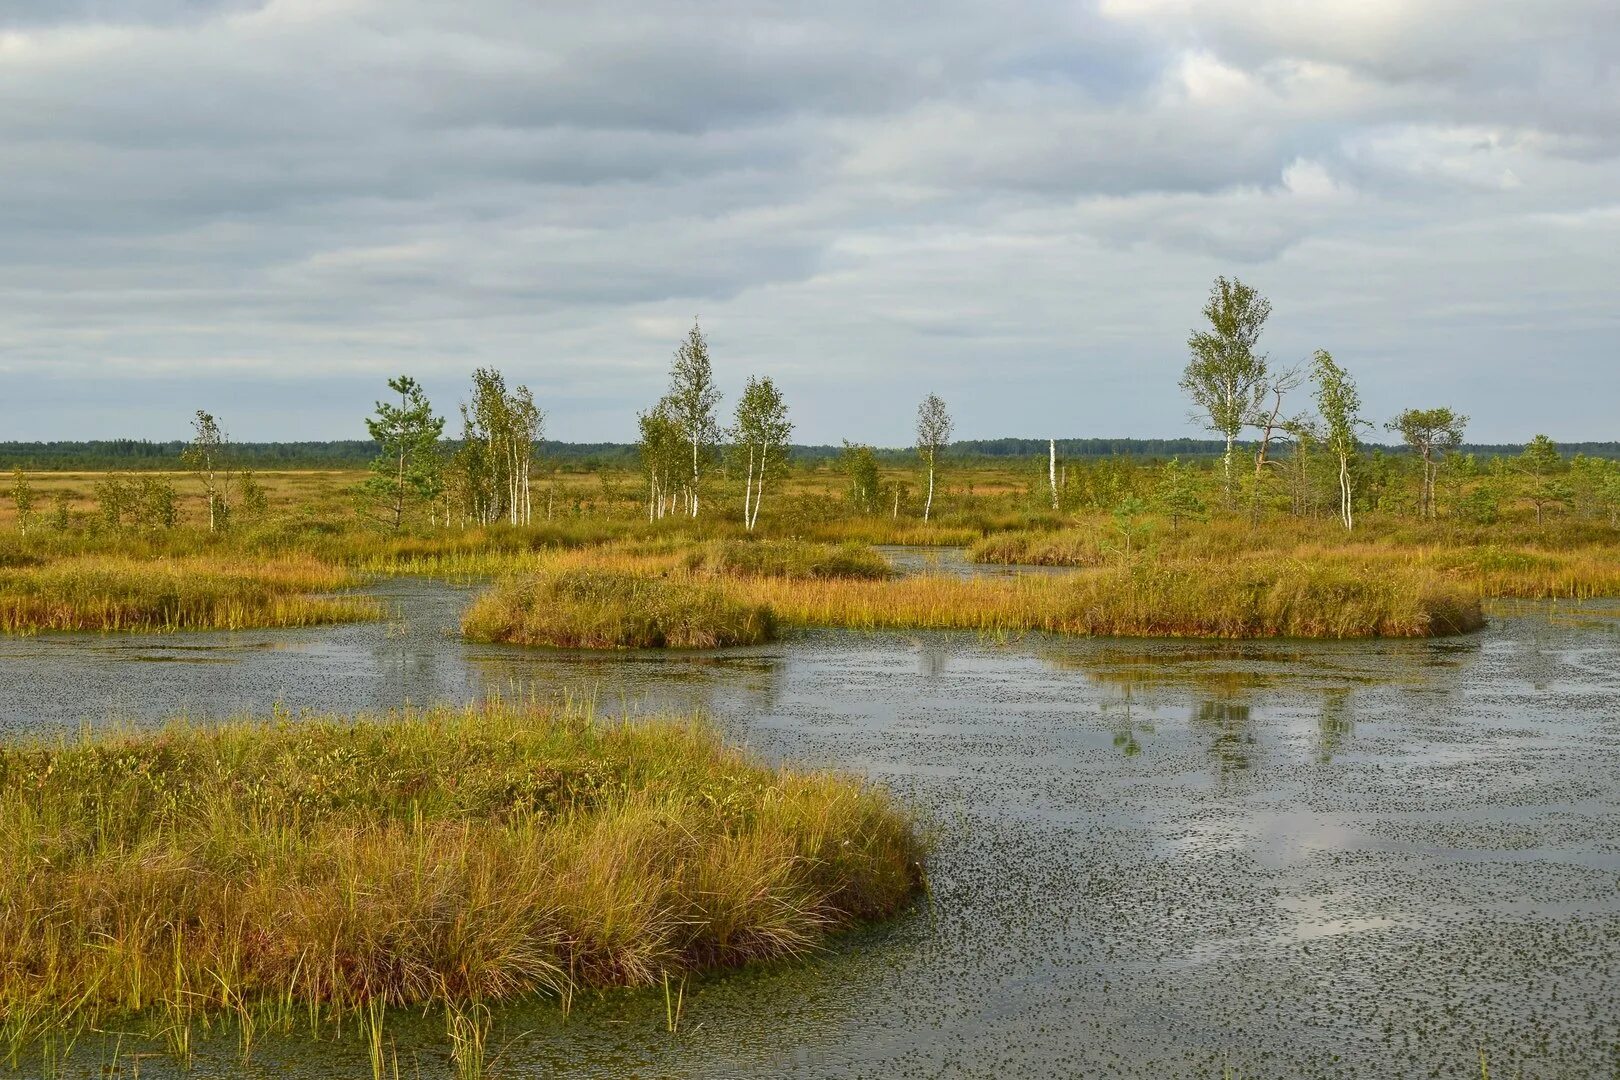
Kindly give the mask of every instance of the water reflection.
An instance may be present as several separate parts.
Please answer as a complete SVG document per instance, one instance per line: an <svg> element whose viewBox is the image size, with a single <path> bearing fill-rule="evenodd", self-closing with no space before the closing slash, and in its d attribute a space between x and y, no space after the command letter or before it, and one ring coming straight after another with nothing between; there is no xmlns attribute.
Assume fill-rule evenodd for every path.
<svg viewBox="0 0 1620 1080"><path fill-rule="evenodd" d="M1354 723L1351 707L1354 694L1349 688L1342 688L1323 691L1318 726L1319 737L1318 760L1322 763L1328 763L1354 733Z"/></svg>
<svg viewBox="0 0 1620 1080"><path fill-rule="evenodd" d="M949 652L941 643L921 642L917 646L917 675L925 677L937 677L945 673Z"/></svg>
<svg viewBox="0 0 1620 1080"><path fill-rule="evenodd" d="M1191 716L1193 727L1211 730L1213 734L1209 752L1216 763L1219 775L1226 778L1231 772L1247 770L1250 765L1250 754L1256 742L1255 733L1250 729L1251 709L1249 705L1226 699L1205 699L1195 703Z"/></svg>

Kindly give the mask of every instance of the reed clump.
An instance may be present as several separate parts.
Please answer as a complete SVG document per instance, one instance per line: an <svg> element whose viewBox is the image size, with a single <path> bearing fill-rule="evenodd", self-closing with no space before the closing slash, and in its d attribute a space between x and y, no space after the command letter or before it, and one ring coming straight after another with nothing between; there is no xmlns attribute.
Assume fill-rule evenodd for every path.
<svg viewBox="0 0 1620 1080"><path fill-rule="evenodd" d="M0 568L0 633L21 634L54 631L133 632L293 627L381 617L380 605L361 596L311 596L359 584L351 572L306 558L263 561L209 557L142 559L98 555L62 559L31 566Z"/></svg>
<svg viewBox="0 0 1620 1080"><path fill-rule="evenodd" d="M851 924L894 914L920 890L924 849L914 825L882 792L840 776L767 767L726 746L696 721L597 722L587 711L492 703L465 709L440 708L377 718L292 717L0 748L0 1043L16 1047L53 1032L135 1016L183 1048L193 1015L229 1013L249 1030L262 1010L341 1016L384 1005L462 1007L583 987L653 985L672 974L800 955Z"/></svg>
<svg viewBox="0 0 1620 1080"><path fill-rule="evenodd" d="M530 576L508 579L482 594L471 606L461 622L464 635L475 640L572 648L713 648L764 643L775 636L775 622L767 606L727 592L721 584L678 573L655 575L607 567L559 566Z"/></svg>
<svg viewBox="0 0 1620 1080"><path fill-rule="evenodd" d="M864 545L854 543L828 544L797 540L714 540L688 550L682 559L685 569L712 575L728 575L798 579L882 579L891 576L892 568L877 552Z"/></svg>

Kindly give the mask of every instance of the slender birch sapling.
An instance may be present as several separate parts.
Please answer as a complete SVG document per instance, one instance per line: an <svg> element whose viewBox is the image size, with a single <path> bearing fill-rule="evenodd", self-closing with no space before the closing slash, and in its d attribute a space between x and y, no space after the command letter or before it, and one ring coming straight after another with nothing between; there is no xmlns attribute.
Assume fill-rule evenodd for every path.
<svg viewBox="0 0 1620 1080"><path fill-rule="evenodd" d="M671 366L669 400L673 418L681 430L683 441L690 450L690 484L688 490L688 513L693 518L698 517L700 484L704 470L713 459L720 432L715 412L721 397L715 385L707 342L696 320L685 340L676 351Z"/></svg>
<svg viewBox="0 0 1620 1080"><path fill-rule="evenodd" d="M228 438L214 416L203 410L198 410L193 421L194 437L182 453L182 461L202 480L208 513L209 528L211 532L226 528L229 523L231 474L228 457Z"/></svg>
<svg viewBox="0 0 1620 1080"><path fill-rule="evenodd" d="M35 502L35 494L28 477L20 465L19 465L14 467L11 494L16 510L19 529L22 535L26 536L33 517Z"/></svg>
<svg viewBox="0 0 1620 1080"><path fill-rule="evenodd" d="M916 432L917 436L916 449L925 466L927 475L927 492L924 508L924 522L930 520L935 488L935 479L938 460L949 441L953 426L945 404L937 395L930 393L918 407Z"/></svg>
<svg viewBox="0 0 1620 1080"><path fill-rule="evenodd" d="M1313 356L1312 369L1316 385L1316 400L1324 428L1324 445L1337 458L1340 499L1339 517L1346 530L1354 529L1354 515L1352 481L1350 466L1358 447L1357 429L1368 425L1359 415L1360 404L1359 393L1348 373L1336 363L1327 351L1318 349Z"/></svg>
<svg viewBox="0 0 1620 1080"><path fill-rule="evenodd" d="M778 477L786 465L787 447L792 428L782 396L770 378L750 377L736 407L733 452L739 465L745 464L744 525L751 532L755 527L767 479Z"/></svg>

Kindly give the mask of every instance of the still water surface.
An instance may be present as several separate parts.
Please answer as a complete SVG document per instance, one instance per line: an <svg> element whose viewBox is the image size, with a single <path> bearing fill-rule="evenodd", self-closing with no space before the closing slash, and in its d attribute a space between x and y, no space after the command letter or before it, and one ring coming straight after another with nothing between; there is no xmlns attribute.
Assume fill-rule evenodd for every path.
<svg viewBox="0 0 1620 1080"><path fill-rule="evenodd" d="M355 711L507 693L594 696L600 710L705 710L733 738L774 759L860 771L891 787L937 830L932 902L887 926L859 934L806 964L718 977L691 986L679 1039L665 1032L663 995L615 993L580 1003L565 1024L550 1005L507 1009L495 1024L501 1076L1027 1076L1478 1077L1483 1046L1494 1077L1620 1076L1620 607L1503 607L1483 634L1442 642L1224 643L803 632L767 647L714 654L589 655L464 644L453 632L471 588L401 580L377 588L398 613L389 624L228 634L0 639L0 733L7 736L103 723L150 724L179 713L208 718L285 709ZM244 1070L223 1037L191 1075L369 1076L359 1038L332 1045L265 1044ZM405 1074L443 1075L440 1020L394 1023ZM163 1060L146 1060L141 1074L162 1076Z"/></svg>

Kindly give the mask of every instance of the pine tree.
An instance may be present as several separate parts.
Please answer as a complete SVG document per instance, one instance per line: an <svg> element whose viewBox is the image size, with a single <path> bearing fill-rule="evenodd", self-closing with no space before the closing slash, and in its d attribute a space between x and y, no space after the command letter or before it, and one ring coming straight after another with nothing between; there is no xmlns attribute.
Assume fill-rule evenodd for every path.
<svg viewBox="0 0 1620 1080"><path fill-rule="evenodd" d="M378 457L371 463L371 475L362 487L376 517L394 530L402 529L413 506L433 501L440 493L441 477L438 449L445 421L433 415L432 407L422 387L411 377L403 375L388 381L388 387L400 397L398 403L378 401L374 416L366 420L367 429L380 448Z"/></svg>

